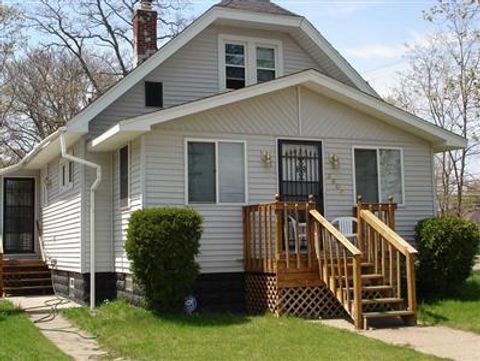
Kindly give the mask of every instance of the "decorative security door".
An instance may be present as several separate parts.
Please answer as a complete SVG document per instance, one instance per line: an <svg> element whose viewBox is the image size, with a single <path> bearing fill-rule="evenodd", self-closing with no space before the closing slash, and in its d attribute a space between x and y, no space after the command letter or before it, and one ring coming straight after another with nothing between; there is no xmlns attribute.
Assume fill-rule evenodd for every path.
<svg viewBox="0 0 480 361"><path fill-rule="evenodd" d="M3 242L4 252L9 254L16 253L34 253L34 230L35 208L35 181L31 178L4 178L4 210L3 215L4 219Z"/></svg>
<svg viewBox="0 0 480 361"><path fill-rule="evenodd" d="M292 201L307 202L310 194L314 195L316 203L316 208L323 214L323 184L322 155L322 142L287 140L280 140L278 145L279 167L279 188L281 199L285 201Z"/></svg>

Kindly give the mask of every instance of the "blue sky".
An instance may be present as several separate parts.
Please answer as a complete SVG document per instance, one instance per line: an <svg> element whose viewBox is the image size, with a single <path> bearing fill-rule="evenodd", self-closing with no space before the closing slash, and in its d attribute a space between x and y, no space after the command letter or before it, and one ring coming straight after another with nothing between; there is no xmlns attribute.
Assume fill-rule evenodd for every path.
<svg viewBox="0 0 480 361"><path fill-rule="evenodd" d="M432 25L422 19L422 10L428 9L437 2L433 0L346 0L342 1L326 0L275 0L277 4L300 15L306 16L338 51L383 95L388 94L388 90L396 83L396 72L405 69L406 65L402 56L405 50L404 44L420 41L429 33L433 31ZM196 17L219 0L190 0L193 4L193 12Z"/></svg>

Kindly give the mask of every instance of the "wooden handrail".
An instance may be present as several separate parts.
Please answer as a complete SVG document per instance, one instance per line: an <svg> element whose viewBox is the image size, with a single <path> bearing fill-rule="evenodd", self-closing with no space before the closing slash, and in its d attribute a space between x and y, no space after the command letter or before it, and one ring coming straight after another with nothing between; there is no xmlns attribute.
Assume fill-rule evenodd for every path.
<svg viewBox="0 0 480 361"><path fill-rule="evenodd" d="M362 284L361 277L361 272L362 252L354 245L336 228L316 210L311 210L309 213L312 220L308 226L314 229L309 232L314 234L316 255L318 263L319 275L320 277L335 296L341 303L345 309L353 318L356 328L360 329L363 328ZM353 290L353 298L350 297Z"/></svg>
<svg viewBox="0 0 480 361"><path fill-rule="evenodd" d="M327 220L316 210L311 210L310 215L319 223L330 233L334 236L336 240L342 244L350 253L353 256L361 256L361 251L354 245L336 228Z"/></svg>
<svg viewBox="0 0 480 361"><path fill-rule="evenodd" d="M366 221L372 228L388 241L403 254L407 257L407 254L416 254L419 252L395 232L377 217L370 211L365 209L360 211L360 217Z"/></svg>
<svg viewBox="0 0 480 361"><path fill-rule="evenodd" d="M369 210L364 208L360 205L357 209L358 223L358 240L360 248L364 251L364 260L372 263L376 273L382 276L385 282L393 288L394 296L400 299L406 299L407 303L407 310L411 312L411 315L404 318L409 324L415 324L417 308L416 297L415 262L418 251L406 241L384 222ZM390 214L387 220L389 223L394 225L394 217ZM402 283L406 277L406 287L402 287Z"/></svg>

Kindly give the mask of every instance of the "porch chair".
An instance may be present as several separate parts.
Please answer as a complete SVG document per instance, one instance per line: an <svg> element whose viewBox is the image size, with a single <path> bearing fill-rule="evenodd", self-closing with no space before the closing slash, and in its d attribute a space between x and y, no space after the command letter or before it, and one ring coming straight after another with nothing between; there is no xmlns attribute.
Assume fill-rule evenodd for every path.
<svg viewBox="0 0 480 361"><path fill-rule="evenodd" d="M300 251L306 251L306 234L307 226L305 222L297 222L293 216L289 215L288 220L289 225L288 228L288 233L289 250L297 252ZM297 234L300 241L300 250L297 249L296 240Z"/></svg>
<svg viewBox="0 0 480 361"><path fill-rule="evenodd" d="M342 234L354 244L356 245L357 237L357 233L354 233L354 225L357 225L358 220L354 217L346 216L348 217L338 217L331 221L331 224L335 226Z"/></svg>

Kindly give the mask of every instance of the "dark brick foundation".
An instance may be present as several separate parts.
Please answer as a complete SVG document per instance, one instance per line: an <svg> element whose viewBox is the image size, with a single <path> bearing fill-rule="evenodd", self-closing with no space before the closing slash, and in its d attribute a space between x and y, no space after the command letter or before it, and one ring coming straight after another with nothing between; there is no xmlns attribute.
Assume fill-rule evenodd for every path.
<svg viewBox="0 0 480 361"><path fill-rule="evenodd" d="M194 283L193 292L198 301L198 310L210 312L226 312L241 313L245 312L245 278L243 273L221 273L217 274L201 274ZM123 298L136 305L141 305L142 296L142 292L138 285L133 281L131 276L123 273L96 273L96 303L99 304L106 300L111 300L117 298ZM53 270L53 282L56 293L69 298L81 304L89 304L90 276L89 272L84 274L57 270ZM74 280L74 288L69 288L69 281L72 276Z"/></svg>
<svg viewBox="0 0 480 361"><path fill-rule="evenodd" d="M90 274L88 273L81 274L81 273L72 272L57 270L52 270L52 276L55 293L69 298L81 304L88 304L90 299ZM110 300L114 299L116 295L115 290L115 273L96 273L96 305L106 300ZM74 285L73 289L69 286L70 278L74 278Z"/></svg>
<svg viewBox="0 0 480 361"><path fill-rule="evenodd" d="M243 313L245 310L245 282L243 273L224 273L220 274L201 274L195 282L193 292L198 301L198 310L210 312L224 312ZM139 287L131 280L131 276L124 274L117 274L117 296L125 299L134 304L141 305L142 293Z"/></svg>

